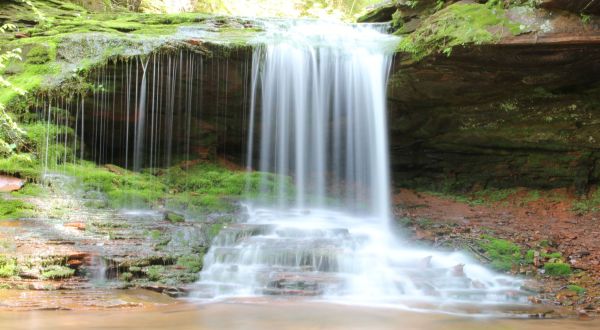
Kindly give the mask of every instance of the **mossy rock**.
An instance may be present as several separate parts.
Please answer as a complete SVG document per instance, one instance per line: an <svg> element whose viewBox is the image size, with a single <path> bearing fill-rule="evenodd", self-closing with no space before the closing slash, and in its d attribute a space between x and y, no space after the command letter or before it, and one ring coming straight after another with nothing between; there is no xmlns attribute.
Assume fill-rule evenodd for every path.
<svg viewBox="0 0 600 330"><path fill-rule="evenodd" d="M46 279L50 279L54 280L65 279L71 277L75 274L75 270L65 266L55 265L51 265L42 270L42 277Z"/></svg>

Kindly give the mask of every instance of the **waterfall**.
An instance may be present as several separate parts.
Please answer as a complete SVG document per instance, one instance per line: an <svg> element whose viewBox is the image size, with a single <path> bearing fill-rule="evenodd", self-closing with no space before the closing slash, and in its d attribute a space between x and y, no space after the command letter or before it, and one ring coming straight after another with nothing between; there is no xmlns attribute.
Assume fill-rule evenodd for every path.
<svg viewBox="0 0 600 330"><path fill-rule="evenodd" d="M255 167L262 172L276 173L281 177L292 176L295 193L290 195L284 179L277 188L279 207L331 207L331 196L343 197L339 202L344 209L362 207L366 213L381 219L387 218L390 202L385 105L386 81L392 54L381 49L391 38L368 27L353 27L334 24L327 25L301 24L289 26L285 32L277 31L268 36L267 46L256 48L254 59L256 67L253 80L261 83L253 86L254 99L260 100L260 105L254 105L251 116L260 133L259 141L250 150L258 150L259 158L256 165L249 157L249 168ZM363 40L381 40L378 45ZM323 35L323 28L331 32ZM252 134L248 140L254 144ZM268 182L265 175L264 186Z"/></svg>
<svg viewBox="0 0 600 330"><path fill-rule="evenodd" d="M518 291L519 281L490 272L462 254L416 249L399 240L391 231L389 158L386 116L386 82L396 39L381 32L382 25L351 25L302 21L291 23L275 23L261 39L253 54L247 163L249 169L264 173L263 188L266 196L274 189L276 195L247 202L249 218L246 223L230 225L218 235L206 256L196 297L252 296L265 294L315 296L336 300L378 303L423 300L433 304L460 301L514 302L512 292ZM279 178L277 187L270 187L267 173L276 173Z"/></svg>

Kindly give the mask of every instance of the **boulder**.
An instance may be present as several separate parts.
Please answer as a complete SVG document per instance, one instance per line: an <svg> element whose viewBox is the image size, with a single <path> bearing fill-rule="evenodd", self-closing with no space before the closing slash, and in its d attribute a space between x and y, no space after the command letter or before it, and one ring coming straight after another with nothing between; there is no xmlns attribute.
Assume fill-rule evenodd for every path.
<svg viewBox="0 0 600 330"><path fill-rule="evenodd" d="M8 176L0 175L0 192L11 192L20 190L25 184L25 180L19 178Z"/></svg>

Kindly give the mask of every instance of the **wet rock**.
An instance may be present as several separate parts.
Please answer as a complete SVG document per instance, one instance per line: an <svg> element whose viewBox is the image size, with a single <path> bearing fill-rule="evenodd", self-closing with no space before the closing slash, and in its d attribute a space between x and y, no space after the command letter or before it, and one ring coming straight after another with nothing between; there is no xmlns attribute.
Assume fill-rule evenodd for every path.
<svg viewBox="0 0 600 330"><path fill-rule="evenodd" d="M31 37L29 33L25 32L17 32L14 34L15 38L20 39L29 38Z"/></svg>
<svg viewBox="0 0 600 330"><path fill-rule="evenodd" d="M165 211L165 220L170 222L173 223L178 223L185 222L185 217L182 215L171 211L167 211L166 213Z"/></svg>
<svg viewBox="0 0 600 330"><path fill-rule="evenodd" d="M428 257L423 258L420 262L419 266L422 268L431 268L431 264L432 256L428 256Z"/></svg>
<svg viewBox="0 0 600 330"><path fill-rule="evenodd" d="M464 269L465 264L458 264L451 269L451 275L457 277L463 277L465 276Z"/></svg>
<svg viewBox="0 0 600 330"><path fill-rule="evenodd" d="M8 176L0 175L0 192L11 192L20 190L24 185L25 181L22 179L17 178Z"/></svg>
<svg viewBox="0 0 600 330"><path fill-rule="evenodd" d="M86 229L86 224L82 222L71 222L63 225L64 227L73 228L78 230L85 231Z"/></svg>
<svg viewBox="0 0 600 330"><path fill-rule="evenodd" d="M591 317L588 312L582 309L577 311L578 319L584 321L591 320Z"/></svg>

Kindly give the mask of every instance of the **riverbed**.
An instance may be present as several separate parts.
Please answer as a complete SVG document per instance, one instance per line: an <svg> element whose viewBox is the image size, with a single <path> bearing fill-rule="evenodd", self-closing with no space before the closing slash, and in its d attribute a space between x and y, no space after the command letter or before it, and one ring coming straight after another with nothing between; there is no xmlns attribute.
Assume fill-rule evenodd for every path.
<svg viewBox="0 0 600 330"><path fill-rule="evenodd" d="M263 330L330 329L453 329L458 330L481 329L491 330L498 329L562 330L569 329L600 329L600 320L553 319L539 320L514 317L469 317L437 313L426 313L407 311L390 308L381 308L358 306L350 306L328 303L312 302L284 299L269 299L267 300L240 300L212 303L184 302L180 300L176 303L159 303L149 304L142 308L108 308L101 310L54 310L10 312L6 311L0 312L0 329L172 329L259 329Z"/></svg>

